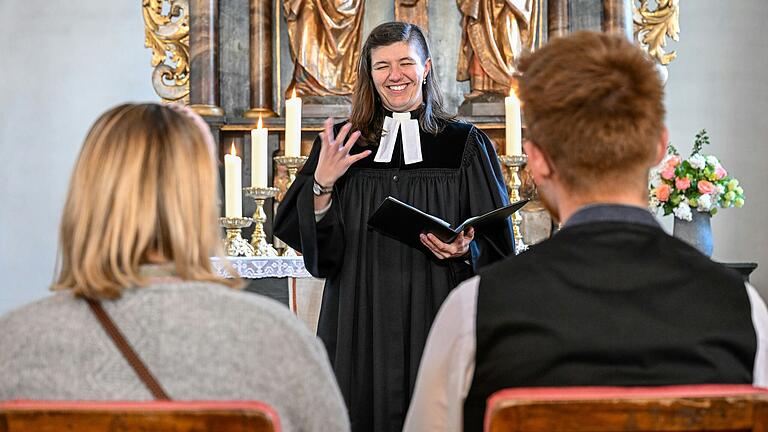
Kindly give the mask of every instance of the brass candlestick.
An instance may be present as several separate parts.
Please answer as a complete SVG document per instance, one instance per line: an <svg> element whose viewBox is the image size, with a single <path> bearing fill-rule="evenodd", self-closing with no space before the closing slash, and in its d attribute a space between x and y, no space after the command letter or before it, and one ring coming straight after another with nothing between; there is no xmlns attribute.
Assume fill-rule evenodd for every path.
<svg viewBox="0 0 768 432"><path fill-rule="evenodd" d="M250 245L253 247L255 256L264 256L273 257L279 255L273 246L266 241L266 235L264 231L264 224L266 221L266 214L263 209L265 200L276 196L280 189L273 187L260 188L258 187L247 187L243 189L244 193L255 200L256 208L253 215L253 219L255 222L255 226Z"/></svg>
<svg viewBox="0 0 768 432"><path fill-rule="evenodd" d="M277 164L284 166L287 168L289 176L289 181L286 187L286 189L290 188L296 178L297 171L307 162L308 157L304 156L277 156L273 158ZM286 245L285 249L281 255L283 256L294 257L298 256L295 250Z"/></svg>
<svg viewBox="0 0 768 432"><path fill-rule="evenodd" d="M289 182L287 188L291 186L295 179L298 171L306 162L308 158L307 156L277 156L273 158L278 164L286 167L288 171L289 175Z"/></svg>
<svg viewBox="0 0 768 432"><path fill-rule="evenodd" d="M519 174L520 170L527 164L527 155L502 155L498 157L504 166L505 165L509 171L507 186L509 193L509 198L512 203L520 201L520 188L522 184ZM517 253L524 251L528 248L524 243L520 226L522 222L522 218L518 212L512 213L513 234Z"/></svg>
<svg viewBox="0 0 768 432"><path fill-rule="evenodd" d="M220 217L219 220L220 225L226 228L226 237L223 241L225 250L227 256L241 256L250 257L254 256L254 248L246 241L241 236L241 229L250 226L254 219L246 217Z"/></svg>

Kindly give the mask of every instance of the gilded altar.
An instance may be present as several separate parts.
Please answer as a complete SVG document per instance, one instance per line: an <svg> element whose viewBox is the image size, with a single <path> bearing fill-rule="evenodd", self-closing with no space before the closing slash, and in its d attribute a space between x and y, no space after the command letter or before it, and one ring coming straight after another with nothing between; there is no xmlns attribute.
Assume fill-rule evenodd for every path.
<svg viewBox="0 0 768 432"><path fill-rule="evenodd" d="M378 23L399 19L418 24L427 32L447 109L484 130L502 153L505 146L503 98L514 84L515 61L523 51L536 49L549 39L582 29L612 32L636 39L664 67L674 59L675 53L666 51L667 38L678 39L679 0L440 0L142 0L146 47L151 50L151 82L161 100L187 103L205 117L215 135L221 158L232 144L244 158L243 182L250 183L250 134L260 116L269 132L268 149L270 156L281 155L285 146L285 103L292 90L307 100L301 127L301 154L306 155L327 114L345 117L356 76L360 47L367 33ZM278 201L288 182L286 168L273 164L267 170L271 185L280 188ZM523 198L536 194L525 170L521 171ZM272 210L266 210L266 236L271 239Z"/></svg>

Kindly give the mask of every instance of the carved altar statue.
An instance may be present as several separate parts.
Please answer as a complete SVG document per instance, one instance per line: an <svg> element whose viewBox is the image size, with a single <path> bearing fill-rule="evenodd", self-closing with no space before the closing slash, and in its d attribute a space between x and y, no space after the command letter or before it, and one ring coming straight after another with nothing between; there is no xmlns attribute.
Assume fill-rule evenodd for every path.
<svg viewBox="0 0 768 432"><path fill-rule="evenodd" d="M530 49L534 43L539 0L457 0L457 4L463 15L462 26L462 39L457 68L457 81L470 80L471 92L465 96L467 101L487 93L508 94L515 69L515 62L525 48Z"/></svg>
<svg viewBox="0 0 768 432"><path fill-rule="evenodd" d="M395 0L395 20L409 23L417 25L425 34L425 35L429 33L428 15L428 0Z"/></svg>
<svg viewBox="0 0 768 432"><path fill-rule="evenodd" d="M300 96L346 96L352 93L356 75L363 18L364 0L282 0L288 28L289 40L292 57L294 61L294 74L286 94L295 88Z"/></svg>

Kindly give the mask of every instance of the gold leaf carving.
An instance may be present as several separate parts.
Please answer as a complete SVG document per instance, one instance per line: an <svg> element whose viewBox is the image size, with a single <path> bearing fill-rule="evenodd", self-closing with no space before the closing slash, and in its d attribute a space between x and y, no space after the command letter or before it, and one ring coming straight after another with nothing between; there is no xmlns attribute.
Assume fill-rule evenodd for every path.
<svg viewBox="0 0 768 432"><path fill-rule="evenodd" d="M152 74L152 84L157 94L166 102L179 101L188 102L189 88L189 9L188 0L142 0L142 7L145 26L145 47L150 48L152 52L151 64L154 68Z"/></svg>
<svg viewBox="0 0 768 432"><path fill-rule="evenodd" d="M679 0L656 0L656 9L651 9L648 4L650 0L639 0L639 6L634 9L634 31L635 39L643 45L651 56L657 60L661 65L666 65L676 58L676 51L666 53L664 49L667 43L666 37L669 37L678 42L679 38Z"/></svg>

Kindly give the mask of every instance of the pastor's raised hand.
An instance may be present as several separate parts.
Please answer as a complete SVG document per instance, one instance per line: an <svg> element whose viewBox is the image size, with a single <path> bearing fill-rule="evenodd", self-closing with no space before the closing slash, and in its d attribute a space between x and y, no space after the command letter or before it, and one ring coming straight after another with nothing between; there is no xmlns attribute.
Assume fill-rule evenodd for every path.
<svg viewBox="0 0 768 432"><path fill-rule="evenodd" d="M344 141L351 130L351 124L344 125L339 132L338 136L334 137L333 130L333 120L329 117L324 123L324 131L320 133L321 141L321 146L318 163L315 172L315 180L323 187L332 187L338 179L343 176L352 164L368 156L372 150L367 150L355 155L350 155L349 153L352 147L360 136L360 132L356 131L351 134L345 143Z"/></svg>

